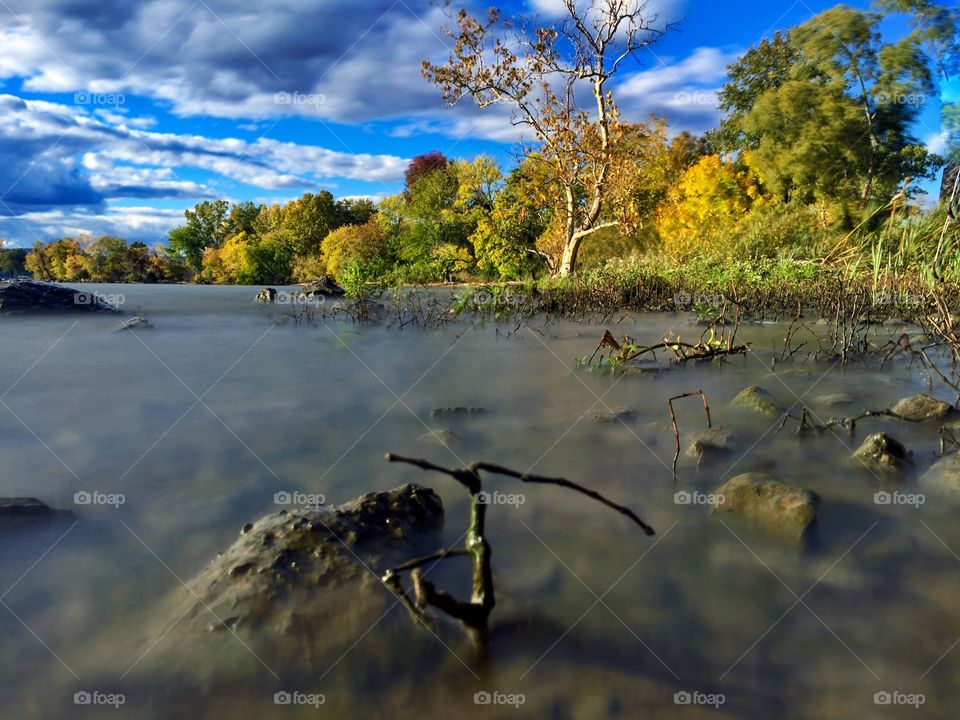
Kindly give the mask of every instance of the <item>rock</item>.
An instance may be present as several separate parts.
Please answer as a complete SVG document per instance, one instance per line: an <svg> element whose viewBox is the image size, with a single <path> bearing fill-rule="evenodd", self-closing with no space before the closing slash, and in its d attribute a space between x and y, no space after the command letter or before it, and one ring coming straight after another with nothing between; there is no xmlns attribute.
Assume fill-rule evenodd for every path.
<svg viewBox="0 0 960 720"><path fill-rule="evenodd" d="M811 375L809 371L799 368L791 368L775 372L768 373L765 377L772 378L777 378L798 379L805 380L810 379Z"/></svg>
<svg viewBox="0 0 960 720"><path fill-rule="evenodd" d="M635 410L631 408L620 406L614 406L607 411L595 412L591 418L594 422L603 423L631 422L637 419L637 414Z"/></svg>
<svg viewBox="0 0 960 720"><path fill-rule="evenodd" d="M449 447L456 444L460 439L460 435L453 431L449 430L432 430L420 436L419 440L426 443L437 444Z"/></svg>
<svg viewBox="0 0 960 720"><path fill-rule="evenodd" d="M944 418L955 414L955 409L949 403L936 399L928 395L921 394L902 399L893 406L892 411L897 414L912 420L918 421L923 420Z"/></svg>
<svg viewBox="0 0 960 720"><path fill-rule="evenodd" d="M731 432L724 428L712 428L705 431L694 434L686 451L686 456L696 458L701 462L724 456L730 452L733 436Z"/></svg>
<svg viewBox="0 0 960 720"><path fill-rule="evenodd" d="M433 409L431 415L432 419L457 418L461 418L469 416L487 414L487 409L480 407L447 407Z"/></svg>
<svg viewBox="0 0 960 720"><path fill-rule="evenodd" d="M378 582L367 588L361 581L372 577L371 566L380 574L398 561L416 556L416 552L402 541L410 535L438 530L443 523L442 499L431 490L412 483L386 492L370 493L338 507L275 512L245 526L237 540L187 584L187 603L191 596L197 606L187 614L180 629L184 632L206 632L211 617L206 606L220 618L232 617L236 626L249 630L260 627L272 630L292 626L293 617L309 620L310 614L323 603L325 593L343 590L352 593L383 593ZM331 608L324 606L323 612L329 614Z"/></svg>
<svg viewBox="0 0 960 720"><path fill-rule="evenodd" d="M747 473L736 476L715 490L714 494L723 498L714 508L713 513L732 513L747 520L762 529L785 540L798 541L805 537L816 517L819 498L814 492L785 484L768 475L761 473Z"/></svg>
<svg viewBox="0 0 960 720"><path fill-rule="evenodd" d="M833 393L816 396L813 400L811 404L829 408L842 407L851 405L854 401L853 397L845 393Z"/></svg>
<svg viewBox="0 0 960 720"><path fill-rule="evenodd" d="M768 391L761 387L755 386L750 386L741 391L730 403L737 407L754 412L769 415L775 415L783 410Z"/></svg>
<svg viewBox="0 0 960 720"><path fill-rule="evenodd" d="M872 434L866 437L860 447L852 453L852 458L868 469L889 475L898 474L912 464L911 453L898 441L885 433L880 432Z"/></svg>
<svg viewBox="0 0 960 720"><path fill-rule="evenodd" d="M277 294L276 288L264 288L258 292L255 298L255 302L262 304L271 304L275 301Z"/></svg>
<svg viewBox="0 0 960 720"><path fill-rule="evenodd" d="M121 323L114 332L121 332L125 330L148 329L153 327L149 320L141 316L137 315Z"/></svg>
<svg viewBox="0 0 960 720"><path fill-rule="evenodd" d="M92 292L79 291L60 285L29 280L11 280L0 282L0 313L25 312L119 312L119 309L107 303Z"/></svg>
<svg viewBox="0 0 960 720"><path fill-rule="evenodd" d="M23 497L14 497L10 498L0 498L0 528L5 528L14 523L48 520L66 519L74 517L72 511L52 508L35 498Z"/></svg>
<svg viewBox="0 0 960 720"><path fill-rule="evenodd" d="M921 477L920 482L929 489L960 491L960 454L952 453L938 459Z"/></svg>
<svg viewBox="0 0 960 720"><path fill-rule="evenodd" d="M317 279L309 282L302 285L302 294L309 298L316 296L339 296L344 294L344 289L338 285L328 276L322 275Z"/></svg>

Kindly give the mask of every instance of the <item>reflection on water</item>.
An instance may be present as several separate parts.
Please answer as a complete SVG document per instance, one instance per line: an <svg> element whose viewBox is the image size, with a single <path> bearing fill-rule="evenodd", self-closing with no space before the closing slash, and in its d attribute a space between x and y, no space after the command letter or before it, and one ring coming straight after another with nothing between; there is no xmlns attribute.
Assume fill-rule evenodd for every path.
<svg viewBox="0 0 960 720"><path fill-rule="evenodd" d="M923 717L948 717L960 698L955 679L960 657L948 651L960 635L955 599L960 588L960 533L951 497L930 498L920 508L875 504L878 481L849 463L849 454L869 431L888 430L913 450L917 476L934 460L937 427L882 420L863 422L854 437L830 433L803 439L726 405L746 385L763 385L785 406L841 391L853 397L851 412L883 407L926 388L918 372L803 366L810 373L769 376L769 351L782 343L783 327L743 327L756 352L723 365L675 368L658 376L608 377L575 370L575 358L591 353L604 328L587 324L537 322L507 338L492 325L454 324L441 331L402 331L342 324L295 326L280 309L254 305L251 288L103 286L149 317L155 328L114 334L117 317L2 318L0 425L0 496L36 496L53 506L76 508L80 523L5 534L0 555L3 717L169 717L181 712L213 717L852 717L913 717L914 707L874 704L875 692L923 693ZM362 611L341 597L344 621L317 629L300 658L242 633L206 653L169 643L171 597L235 537L244 523L273 511L276 492L322 493L332 504L415 480L443 493L447 514L443 543L455 544L465 530L466 498L451 480L383 462L385 451L421 455L451 467L479 459L585 482L633 508L659 532L649 539L620 516L563 489L496 480L496 490L524 493L524 504L495 506L488 515L498 594L490 653L483 665L449 627L439 639L414 626L388 593ZM708 508L675 503L677 490L707 492L735 474L757 469L816 491L823 500L813 545L803 552L777 544L731 520L710 517ZM715 422L731 429L736 439L731 454L703 470L682 456L676 486L670 474L673 440L666 411L666 398L701 387L709 395ZM686 318L663 314L625 320L613 330L652 343L669 330L698 335ZM84 689L125 695L121 710L75 707L73 694ZM452 561L431 573L439 586L467 592L466 566ZM324 694L324 706L278 706L273 701L276 691ZM433 407L482 406L490 412L458 421L431 419ZM694 400L677 407L683 433L703 428L702 410ZM631 406L638 416L628 424L591 421L606 406ZM723 694L721 708L676 704L675 693ZM78 491L123 495L122 505L73 505ZM478 691L523 697L523 706L474 704ZM431 430L452 430L449 446L423 438Z"/></svg>

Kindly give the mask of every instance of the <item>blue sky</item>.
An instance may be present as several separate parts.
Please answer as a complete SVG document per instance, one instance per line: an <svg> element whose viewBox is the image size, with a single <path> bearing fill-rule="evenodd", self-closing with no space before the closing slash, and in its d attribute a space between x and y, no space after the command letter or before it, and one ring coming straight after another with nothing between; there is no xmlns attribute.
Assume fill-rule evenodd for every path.
<svg viewBox="0 0 960 720"><path fill-rule="evenodd" d="M420 60L445 58L448 47L439 27L451 21L437 2L414 0L210 0L6 0L0 4L0 233L8 245L24 246L69 235L111 233L155 244L182 219L182 210L207 197L279 203L324 188L339 196L383 197L399 190L407 160L434 148L456 158L491 153L506 167L511 164L517 138L500 110L480 112L471 107L444 108L438 92L419 75ZM726 66L748 47L777 29L801 23L836 3L809 0L649 0L659 22L680 21L679 26L623 70L615 89L624 116L641 121L651 113L667 116L673 131L702 132L716 124L715 92L724 82ZM507 14L537 13L548 22L560 0L519 0L497 5ZM939 146L939 104L928 102L915 134L936 150ZM902 22L891 21L884 30L893 35L903 30ZM467 7L480 12L490 3L474 3Z"/></svg>

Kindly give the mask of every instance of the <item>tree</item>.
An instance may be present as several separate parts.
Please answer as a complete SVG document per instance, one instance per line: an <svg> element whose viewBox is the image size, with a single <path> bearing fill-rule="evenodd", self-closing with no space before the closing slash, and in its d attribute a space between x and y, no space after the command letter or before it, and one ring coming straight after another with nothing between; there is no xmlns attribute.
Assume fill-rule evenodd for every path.
<svg viewBox="0 0 960 720"><path fill-rule="evenodd" d="M383 256L387 249L387 242L380 226L374 218L361 225L347 225L339 228L328 235L323 244L323 256L327 273L338 278L346 265L355 260L366 262Z"/></svg>
<svg viewBox="0 0 960 720"><path fill-rule="evenodd" d="M15 275L22 274L25 270L25 263L27 254L26 250L18 248L0 249L0 273ZM4 244L0 239L0 248Z"/></svg>
<svg viewBox="0 0 960 720"><path fill-rule="evenodd" d="M437 170L442 170L446 169L450 162L443 153L436 151L433 151L414 157L409 164L405 172L405 189L408 190L420 179L428 175Z"/></svg>
<svg viewBox="0 0 960 720"><path fill-rule="evenodd" d="M184 211L186 223L169 231L169 244L172 250L185 259L194 270L199 271L202 267L204 250L208 248L219 248L229 235L230 228L227 222L228 202L224 200L203 201L196 205L194 209Z"/></svg>
<svg viewBox="0 0 960 720"><path fill-rule="evenodd" d="M659 210L658 229L665 249L670 256L682 259L696 255L725 254L723 243L733 232L760 196L758 184L747 172L715 154L703 158L685 172L676 186L670 190L668 202Z"/></svg>
<svg viewBox="0 0 960 720"><path fill-rule="evenodd" d="M732 152L754 148L759 144L760 136L756 133L748 133L744 126L744 118L753 108L761 96L769 91L777 89L790 80L794 66L799 62L799 52L787 33L777 31L772 40L763 39L757 46L751 48L735 62L728 67L728 81L719 93L719 107L726 113L719 128L713 132L713 139L721 151Z"/></svg>
<svg viewBox="0 0 960 720"><path fill-rule="evenodd" d="M521 35L513 22L501 22L500 12L493 7L484 22L461 10L453 50L445 65L423 62L423 74L440 88L446 102L452 105L468 95L481 109L507 102L514 108L513 123L531 131L539 146L527 149L528 153L536 152L549 166L561 193L560 217L560 253L550 259L554 273L565 277L574 271L579 247L585 238L601 229L618 225L620 220L605 214L614 164L626 161L617 148L622 136L610 82L624 62L640 49L654 43L666 30L653 27L655 18L646 14L646 3L638 0L591 0L581 9L575 0L564 0L566 19L556 26L539 28L530 36ZM578 91L583 84L589 86L594 106L592 112L580 105ZM516 33L512 39L506 36L511 29Z"/></svg>

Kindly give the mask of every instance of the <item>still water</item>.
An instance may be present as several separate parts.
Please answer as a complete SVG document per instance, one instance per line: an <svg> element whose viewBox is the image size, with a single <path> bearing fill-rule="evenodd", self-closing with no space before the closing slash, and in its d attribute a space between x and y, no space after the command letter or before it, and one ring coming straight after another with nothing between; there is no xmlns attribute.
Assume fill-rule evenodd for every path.
<svg viewBox="0 0 960 720"><path fill-rule="evenodd" d="M681 367L655 375L610 377L576 369L576 358L592 353L605 327L647 345L670 331L699 336L687 315L655 314L613 319L606 325L536 321L520 329L461 320L431 332L337 323L294 325L283 309L251 303L255 289L239 287L97 286L90 289L123 295L125 312L143 311L153 328L115 334L118 317L0 317L0 496L32 496L75 513L79 522L3 534L0 546L0 718L130 717L663 718L953 717L960 702L960 556L959 496L937 495L918 505L877 505L878 479L852 465L848 456L868 432L887 431L913 450L916 469L898 488L919 493L918 477L935 459L938 426L875 420L861 422L854 437L839 432L801 439L771 417L752 417L728 406L730 399L747 385L763 385L785 408L841 391L854 399L848 408L818 410L822 417L879 409L927 388L918 370L803 364L771 376L770 353L783 340L783 326L745 326L739 338L755 351L724 364ZM570 491L497 478L490 487L523 495L523 504L494 506L487 517L498 596L488 654L483 663L451 627L438 638L415 625L384 588L369 584L384 609L368 618L337 596L314 634L288 640L242 631L208 646L174 629L185 583L235 540L243 524L274 511L277 492L321 493L331 505L414 481L441 492L447 514L440 546L456 543L466 528L467 499L449 478L383 462L386 451L421 456L452 467L480 459L582 482L635 509L658 533L650 539L621 516ZM814 490L823 499L812 543L806 550L784 545L732 520L712 517L708 507L675 502L679 491L706 493L738 473L757 470ZM705 468L682 456L675 481L667 398L697 388L708 394L715 424L733 429L736 441L729 456ZM439 587L467 592L466 565L451 561L430 574ZM696 399L677 403L682 436L705 427ZM454 422L431 419L432 408L481 406L489 412ZM618 405L637 411L631 423L597 423L592 416ZM75 692L123 699L121 707L75 705ZM115 504L75 505L77 492L98 493ZM450 447L423 438L431 429L457 432ZM301 705L276 705L277 692L300 693Z"/></svg>

